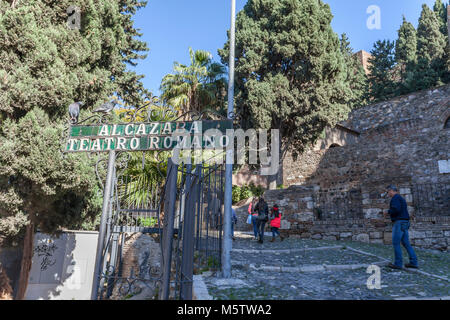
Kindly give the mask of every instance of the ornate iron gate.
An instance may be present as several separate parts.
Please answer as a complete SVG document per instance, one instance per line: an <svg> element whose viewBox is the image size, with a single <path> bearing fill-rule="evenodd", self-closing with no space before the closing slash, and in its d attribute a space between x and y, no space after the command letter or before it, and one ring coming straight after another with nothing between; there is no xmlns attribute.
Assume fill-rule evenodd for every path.
<svg viewBox="0 0 450 320"><path fill-rule="evenodd" d="M165 182L162 186L157 183L144 183L129 175L114 174L112 194L109 203L109 215L107 221L101 262L102 270L100 274L97 299L109 299L118 294L122 297L128 297L138 293L143 286L156 291L158 299L178 299L187 300L192 299L192 285L194 272L203 268L219 268L221 264L222 227L224 188L224 165L203 163L199 165L176 165L169 158ZM159 244L160 268L141 266L137 273L123 274L125 236L138 233L152 235ZM147 254L144 259L149 259Z"/></svg>

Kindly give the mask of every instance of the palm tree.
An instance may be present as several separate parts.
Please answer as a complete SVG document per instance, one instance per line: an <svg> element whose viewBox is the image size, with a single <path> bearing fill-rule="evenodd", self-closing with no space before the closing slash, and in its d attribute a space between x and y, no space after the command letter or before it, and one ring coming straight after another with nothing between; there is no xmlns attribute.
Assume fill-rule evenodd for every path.
<svg viewBox="0 0 450 320"><path fill-rule="evenodd" d="M188 66L175 62L173 68L174 72L165 76L162 81L160 88L162 92L161 98L164 103L170 105L176 109L181 113L185 113L191 111L202 111L209 109L220 111L224 108L226 79L225 78L226 70L224 66L219 63L212 61L212 56L209 52L201 50L194 50L189 47L190 59L190 65Z"/></svg>

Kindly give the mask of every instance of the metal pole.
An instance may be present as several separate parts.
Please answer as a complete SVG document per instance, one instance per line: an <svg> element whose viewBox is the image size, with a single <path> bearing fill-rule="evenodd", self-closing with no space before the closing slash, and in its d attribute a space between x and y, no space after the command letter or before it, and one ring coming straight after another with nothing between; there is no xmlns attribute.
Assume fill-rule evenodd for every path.
<svg viewBox="0 0 450 320"><path fill-rule="evenodd" d="M222 251L222 276L225 278L231 278L231 259L230 255L232 246L231 231L231 219L232 211L231 213L232 199L232 178L233 148L227 148L226 156L225 179L224 210L224 222L223 220L224 231ZM231 17L230 40L229 67L228 98L228 118L232 120L234 112L234 86L235 52L235 22L236 2L235 0L231 0ZM228 142L232 144L233 140Z"/></svg>
<svg viewBox="0 0 450 320"><path fill-rule="evenodd" d="M109 153L108 163L107 176L104 188L103 201L102 213L98 239L93 282L92 290L91 295L91 300L97 300L99 288L100 277L102 266L103 249L106 232L106 227L107 219L109 214L109 210L111 191L113 184L114 169L116 156L115 151L111 150Z"/></svg>

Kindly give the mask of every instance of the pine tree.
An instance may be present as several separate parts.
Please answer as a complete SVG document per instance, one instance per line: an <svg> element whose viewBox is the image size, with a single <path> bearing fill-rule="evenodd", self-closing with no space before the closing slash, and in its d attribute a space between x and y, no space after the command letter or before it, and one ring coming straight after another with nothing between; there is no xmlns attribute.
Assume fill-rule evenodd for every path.
<svg viewBox="0 0 450 320"><path fill-rule="evenodd" d="M332 126L345 118L351 109L350 101L354 98L349 84L345 58L340 49L340 42L337 34L333 32L331 25L332 15L329 5L317 0L249 0L242 11L238 13L236 24L236 110L241 116L243 128L279 129L282 141L281 156L290 151L295 155L303 152L312 142L316 140L327 125ZM229 42L219 52L224 64L228 64Z"/></svg>
<svg viewBox="0 0 450 320"><path fill-rule="evenodd" d="M375 102L386 100L395 96L397 90L397 86L394 75L395 75L394 69L395 65L394 47L395 43L389 40L377 41L374 45L374 47L371 52L372 57L369 60L369 70L370 72L369 77L370 97Z"/></svg>
<svg viewBox="0 0 450 320"><path fill-rule="evenodd" d="M353 50L350 45L349 39L345 33L342 33L340 41L340 48L343 55L345 59L346 65L347 81L350 85L352 96L349 102L352 108L363 107L368 101L368 79L363 66L360 60L353 54Z"/></svg>

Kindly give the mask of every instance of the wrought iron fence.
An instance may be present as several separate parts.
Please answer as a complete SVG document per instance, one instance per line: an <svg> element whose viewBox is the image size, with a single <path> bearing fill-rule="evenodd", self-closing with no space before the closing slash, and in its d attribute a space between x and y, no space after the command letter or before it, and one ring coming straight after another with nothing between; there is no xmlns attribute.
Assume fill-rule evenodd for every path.
<svg viewBox="0 0 450 320"><path fill-rule="evenodd" d="M348 191L333 191L319 192L314 195L314 201L315 205L314 212L317 220L334 220L357 219L361 219L363 216L362 195L360 189L355 189Z"/></svg>
<svg viewBox="0 0 450 320"><path fill-rule="evenodd" d="M224 165L209 164L195 165L175 165L169 162L165 184L153 179L144 180L142 176L138 177L130 175L116 177L110 204L102 263L103 267L100 279L98 298L103 299L115 298L117 296L130 297L141 292L145 287L155 291L160 299L192 299L193 273L203 270L220 268L221 246L222 242L224 190ZM124 269L125 235L132 233L152 234L155 241L159 243L160 267L150 267L147 261L151 253L145 252L147 256L143 258L143 263L136 268Z"/></svg>

